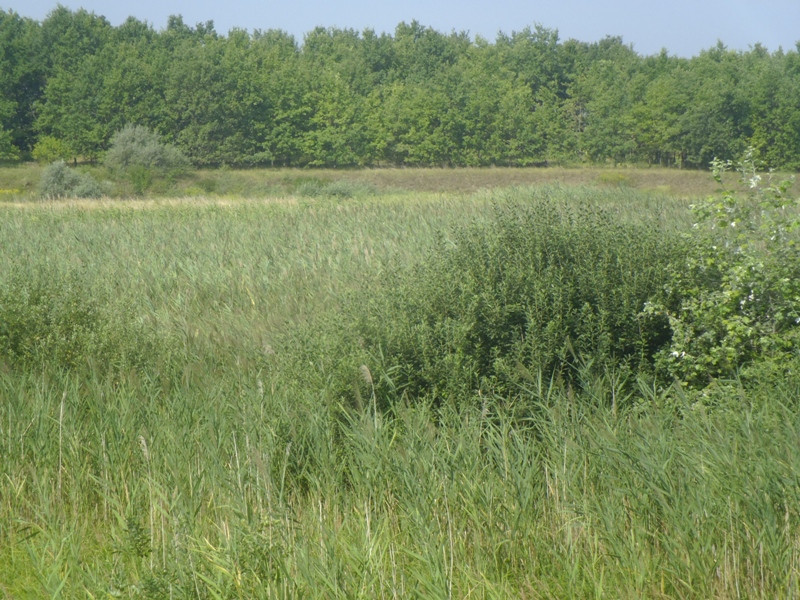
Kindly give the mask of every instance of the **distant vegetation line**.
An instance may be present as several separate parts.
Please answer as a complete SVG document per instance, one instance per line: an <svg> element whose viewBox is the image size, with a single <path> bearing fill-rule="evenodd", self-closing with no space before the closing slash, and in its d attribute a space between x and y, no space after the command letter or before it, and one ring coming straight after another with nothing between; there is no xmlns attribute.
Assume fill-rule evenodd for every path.
<svg viewBox="0 0 800 600"><path fill-rule="evenodd" d="M538 26L499 36L493 42L461 33L444 34L415 22L399 24L393 35L347 29L314 29L300 42L283 30L216 32L211 21L191 28L175 15L161 31L132 17L116 28L100 15L59 6L40 22L0 10L0 159L100 159L114 134L128 124L145 125L184 152L196 166L461 166L602 163L632 163L705 168L715 156L734 157L750 146L769 167L800 169L800 47L770 53L759 44L746 52L728 50L722 43L689 59L668 55L641 56L615 36L592 43L559 39L557 31Z"/></svg>

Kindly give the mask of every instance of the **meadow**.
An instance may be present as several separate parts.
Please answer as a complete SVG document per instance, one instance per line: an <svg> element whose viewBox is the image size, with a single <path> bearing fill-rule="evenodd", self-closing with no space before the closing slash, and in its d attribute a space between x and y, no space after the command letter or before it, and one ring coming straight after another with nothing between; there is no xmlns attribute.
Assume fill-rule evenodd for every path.
<svg viewBox="0 0 800 600"><path fill-rule="evenodd" d="M448 168L306 169L195 169L178 177L159 178L146 190L148 198L203 198L228 197L262 199L266 197L309 196L318 188L334 182L343 182L352 189L367 187L376 192L470 193L501 187L539 185L559 185L633 189L686 199L720 191L718 186L705 171L656 168L566 167L542 168ZM28 197L35 194L44 166L31 163L23 166L0 166L0 199L7 202ZM129 182L117 180L110 188L111 195L130 198L135 195ZM100 180L109 179L109 173L101 167L84 165L84 170Z"/></svg>
<svg viewBox="0 0 800 600"><path fill-rule="evenodd" d="M688 204L721 188L707 174L654 170L541 170L207 171L163 184L184 194L158 194L128 199L34 201L24 191L36 172L10 168L0 170L0 200L0 598L791 598L800 595L800 363L793 343L761 345L775 353L725 377L677 380L666 317L647 313L644 305L660 297L699 239L690 237L696 218Z"/></svg>

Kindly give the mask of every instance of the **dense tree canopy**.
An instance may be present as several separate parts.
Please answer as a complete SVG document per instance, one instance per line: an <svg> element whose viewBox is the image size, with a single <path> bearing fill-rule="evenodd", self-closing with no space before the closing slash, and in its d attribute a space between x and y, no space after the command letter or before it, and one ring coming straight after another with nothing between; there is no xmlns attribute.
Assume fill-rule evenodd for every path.
<svg viewBox="0 0 800 600"><path fill-rule="evenodd" d="M746 52L731 51L721 43L688 60L668 55L640 56L619 38L609 37L594 43L559 40L557 32L538 26L499 36L493 42L459 33L442 34L417 22L399 24L392 35L322 27L309 32L301 43L280 30L216 32L212 21L191 27L174 15L162 31L133 18L114 28L104 17L59 6L41 23L0 10L0 159L31 156L38 144L58 144L76 158L94 160L108 149L112 136L127 124L147 126L184 151L197 164L328 166L397 165L521 165L581 161L706 167L714 156L731 156L752 145L770 167L800 169L800 47L770 53L758 45Z"/></svg>

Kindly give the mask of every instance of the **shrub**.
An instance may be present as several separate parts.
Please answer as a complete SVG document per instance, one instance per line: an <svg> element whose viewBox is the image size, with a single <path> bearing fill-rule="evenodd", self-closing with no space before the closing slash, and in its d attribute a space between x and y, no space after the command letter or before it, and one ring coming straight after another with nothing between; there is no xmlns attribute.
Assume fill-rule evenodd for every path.
<svg viewBox="0 0 800 600"><path fill-rule="evenodd" d="M300 196L314 198L324 195L324 189L325 185L321 180L314 178L304 179L302 179L295 183L295 193Z"/></svg>
<svg viewBox="0 0 800 600"><path fill-rule="evenodd" d="M209 177L203 178L198 181L198 185L202 190L206 194L214 194L217 190L218 184L217 180Z"/></svg>
<svg viewBox="0 0 800 600"><path fill-rule="evenodd" d="M149 169L179 169L189 166L189 160L178 148L162 142L156 133L143 126L128 124L111 138L111 145L105 156L105 163L109 168L123 170L129 169L133 167L143 167Z"/></svg>
<svg viewBox="0 0 800 600"><path fill-rule="evenodd" d="M130 307L112 306L93 295L80 277L53 273L38 273L20 272L11 274L0 286L0 357L11 365L28 368L46 365L57 368L73 369L86 367L89 362L111 370L142 366L152 359L156 347L153 334L132 317Z"/></svg>
<svg viewBox="0 0 800 600"><path fill-rule="evenodd" d="M152 184L153 178L152 171L147 167L140 165L135 165L127 168L127 175L132 185L134 194L138 196L144 194Z"/></svg>
<svg viewBox="0 0 800 600"><path fill-rule="evenodd" d="M791 181L773 182L770 173L765 182L758 169L753 150L749 149L737 164L715 159L712 165L713 176L721 184L724 172L734 167L738 172L744 190L726 189L720 197L712 197L692 207L697 220L694 230L687 238L691 252L671 273L662 302L649 305L645 312L650 315L667 315L671 330L671 343L658 355L658 363L666 373L691 387L702 388L716 379L733 377L750 368L764 370L756 364L764 361L789 362L798 355L800 312L800 245L796 232L800 227L798 200L787 197Z"/></svg>
<svg viewBox="0 0 800 600"><path fill-rule="evenodd" d="M32 152L32 156L35 161L43 164L47 164L61 160L64 161L68 160L73 154L72 150L67 142L51 136L42 136L34 147Z"/></svg>
<svg viewBox="0 0 800 600"><path fill-rule="evenodd" d="M600 173L597 177L597 181L602 184L622 187L630 185L631 181L630 177L626 174L614 171Z"/></svg>
<svg viewBox="0 0 800 600"><path fill-rule="evenodd" d="M369 183L363 182L343 180L336 180L325 185L323 189L323 195L335 198L345 199L375 195L377 191L375 187Z"/></svg>
<svg viewBox="0 0 800 600"><path fill-rule="evenodd" d="M56 161L44 169L40 180L38 189L40 197L47 199L52 199L72 197L89 198L101 197L104 193L104 187L88 174L80 173L68 167L64 161Z"/></svg>
<svg viewBox="0 0 800 600"><path fill-rule="evenodd" d="M666 319L640 319L643 305L662 289L669 265L682 254L682 241L651 225L624 225L612 214L595 207L577 207L566 198L554 199L534 191L533 197L498 207L493 221L459 231L439 246L426 262L409 273L399 273L383 287L388 291L365 310L363 298L353 302L360 315L358 330L362 342L384 371L377 385L387 392L462 398L477 390L513 396L540 374L580 385L580 377L612 371L650 371L656 351L669 341Z"/></svg>

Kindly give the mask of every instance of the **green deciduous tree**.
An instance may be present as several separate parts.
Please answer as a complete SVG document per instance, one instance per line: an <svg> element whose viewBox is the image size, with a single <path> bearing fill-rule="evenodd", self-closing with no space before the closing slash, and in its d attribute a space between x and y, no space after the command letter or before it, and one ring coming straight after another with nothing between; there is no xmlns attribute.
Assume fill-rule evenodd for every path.
<svg viewBox="0 0 800 600"><path fill-rule="evenodd" d="M3 157L28 156L34 147L44 148L54 139L69 149L69 157L95 160L108 148L112 134L129 122L144 125L183 149L196 164L356 166L378 164L429 165L524 165L558 161L623 162L705 167L715 155L733 155L750 143L772 167L800 168L800 48L771 54L758 45L748 52L732 52L720 44L689 60L666 53L640 57L621 38L609 37L593 43L560 39L557 31L534 25L489 41L462 33L443 34L416 21L400 23L392 34L319 27L308 33L300 45L287 32L233 30L221 36L210 21L190 26L175 14L161 31L131 17L116 28L94 13L59 6L41 23L0 11L0 152Z"/></svg>
<svg viewBox="0 0 800 600"><path fill-rule="evenodd" d="M616 163L636 160L635 123L631 110L636 100L643 94L644 82L639 73L639 57L618 38L609 38L589 48L588 52L596 57L577 78L570 90L582 112L581 120L580 150L593 161L611 160Z"/></svg>
<svg viewBox="0 0 800 600"><path fill-rule="evenodd" d="M685 81L688 91L688 103L680 120L680 134L687 156L687 160L692 166L707 167L715 156L729 156L741 154L747 142L744 127L747 114L747 105L742 93L737 54L720 45L706 51L690 62Z"/></svg>
<svg viewBox="0 0 800 600"><path fill-rule="evenodd" d="M163 128L171 133L175 141L197 164L241 164L259 160L264 149L267 133L273 121L273 108L271 100L261 86L263 79L263 55L245 31L233 31L227 39L208 33L203 34L203 44L191 38L182 41L175 46L166 75L164 90Z"/></svg>
<svg viewBox="0 0 800 600"><path fill-rule="evenodd" d="M38 104L38 115L36 126L40 134L54 137L63 140L70 148L72 157L93 161L97 159L111 134L113 124L105 123L100 116L105 64L98 55L89 55L68 69L59 69L53 76L49 77L42 98Z"/></svg>
<svg viewBox="0 0 800 600"><path fill-rule="evenodd" d="M47 79L42 95L34 106L38 114L35 125L40 134L53 136L65 141L70 147L73 157L95 160L103 149L113 129L103 120L101 108L104 74L110 66L102 52L112 37L113 29L106 19L82 9L74 12L60 5L49 14L42 25L40 53Z"/></svg>
<svg viewBox="0 0 800 600"><path fill-rule="evenodd" d="M758 46L741 57L743 71L741 88L746 97L748 108L748 120L746 130L750 135L750 143L769 166L782 166L796 169L800 168L800 61L797 53L769 55L763 47Z"/></svg>
<svg viewBox="0 0 800 600"><path fill-rule="evenodd" d="M72 155L72 151L69 145L62 140L51 136L41 136L32 151L32 158L38 162L47 164L61 160L66 162Z"/></svg>
<svg viewBox="0 0 800 600"><path fill-rule="evenodd" d="M0 155L6 158L18 156L20 151L25 153L31 150L34 137L34 103L40 94L44 83L44 68L39 58L40 36L41 32L39 24L29 19L23 18L11 11L7 12L0 11L0 133Z"/></svg>
<svg viewBox="0 0 800 600"><path fill-rule="evenodd" d="M48 76L59 71L75 69L86 56L98 54L110 39L113 29L105 17L96 15L83 9L73 11L59 4L42 22L40 56Z"/></svg>

